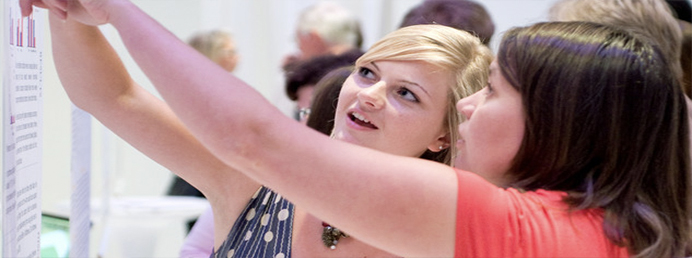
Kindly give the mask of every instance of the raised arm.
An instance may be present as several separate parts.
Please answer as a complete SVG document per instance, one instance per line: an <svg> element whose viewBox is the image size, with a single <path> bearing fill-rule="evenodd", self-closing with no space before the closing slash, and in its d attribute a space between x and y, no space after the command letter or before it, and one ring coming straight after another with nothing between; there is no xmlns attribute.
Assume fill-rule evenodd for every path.
<svg viewBox="0 0 692 258"><path fill-rule="evenodd" d="M216 216L227 218L228 224L216 231L221 234L227 233L234 220L260 185L243 174L238 172L212 155L190 132L172 111L168 105L133 81L115 52L97 27L89 26L70 20L62 21L51 11L50 19L53 53L59 77L64 88L73 103L91 114L106 126L137 149L183 178L202 191L214 205Z"/></svg>
<svg viewBox="0 0 692 258"><path fill-rule="evenodd" d="M452 168L438 163L386 154L369 149L330 139L284 116L256 91L197 53L128 1L89 1L87 8L99 21L111 23L118 31L130 53L178 116L198 139L220 159L283 194L291 201L368 243L391 252L405 256L449 257L453 255L456 211L456 178Z"/></svg>

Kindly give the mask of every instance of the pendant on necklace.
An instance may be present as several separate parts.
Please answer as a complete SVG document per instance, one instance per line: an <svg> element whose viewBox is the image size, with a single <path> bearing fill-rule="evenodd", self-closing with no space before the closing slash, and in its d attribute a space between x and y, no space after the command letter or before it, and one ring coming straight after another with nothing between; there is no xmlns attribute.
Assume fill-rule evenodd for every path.
<svg viewBox="0 0 692 258"><path fill-rule="evenodd" d="M337 228L330 225L324 222L322 222L323 229L322 238L323 244L327 247L333 250L335 249L341 237L348 237L349 236Z"/></svg>

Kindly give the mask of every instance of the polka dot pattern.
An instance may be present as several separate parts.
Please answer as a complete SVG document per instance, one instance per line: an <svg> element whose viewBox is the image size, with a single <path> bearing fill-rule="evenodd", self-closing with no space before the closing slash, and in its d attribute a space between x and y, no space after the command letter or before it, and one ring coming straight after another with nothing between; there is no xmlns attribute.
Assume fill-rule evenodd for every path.
<svg viewBox="0 0 692 258"><path fill-rule="evenodd" d="M294 205L267 188L261 187L254 195L244 210L235 222L227 238L218 250L212 256L218 258L225 257L229 258L236 257L290 258Z"/></svg>
<svg viewBox="0 0 692 258"><path fill-rule="evenodd" d="M271 196L272 195L267 194L263 200L262 205L266 205L268 202Z"/></svg>
<svg viewBox="0 0 692 258"><path fill-rule="evenodd" d="M246 216L245 219L249 221L253 219L256 213L255 209L253 208L248 211Z"/></svg>
<svg viewBox="0 0 692 258"><path fill-rule="evenodd" d="M270 231L268 232L266 232L264 236L264 241L266 242L270 242L272 241L274 237L272 232Z"/></svg>
<svg viewBox="0 0 692 258"><path fill-rule="evenodd" d="M262 216L261 221L261 225L264 226L268 225L269 221L271 217L271 214L266 214Z"/></svg>
<svg viewBox="0 0 692 258"><path fill-rule="evenodd" d="M281 221L285 221L289 216L289 211L287 209L283 209L279 212L278 216L278 220Z"/></svg>

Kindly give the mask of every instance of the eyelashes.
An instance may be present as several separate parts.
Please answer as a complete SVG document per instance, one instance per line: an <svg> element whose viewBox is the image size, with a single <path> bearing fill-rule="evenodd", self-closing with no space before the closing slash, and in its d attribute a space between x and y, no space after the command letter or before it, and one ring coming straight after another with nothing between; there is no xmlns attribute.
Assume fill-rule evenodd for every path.
<svg viewBox="0 0 692 258"><path fill-rule="evenodd" d="M397 94L403 98L403 99L417 103L419 102L419 100L417 96L411 91L405 87L401 87L397 90Z"/></svg>
<svg viewBox="0 0 692 258"><path fill-rule="evenodd" d="M397 86L393 91L395 95L404 100L415 103L419 103L420 101L417 95L412 91L408 88L404 86ZM376 73L372 69L365 67L357 67L357 73L360 78L371 81L372 84L375 84L378 79Z"/></svg>

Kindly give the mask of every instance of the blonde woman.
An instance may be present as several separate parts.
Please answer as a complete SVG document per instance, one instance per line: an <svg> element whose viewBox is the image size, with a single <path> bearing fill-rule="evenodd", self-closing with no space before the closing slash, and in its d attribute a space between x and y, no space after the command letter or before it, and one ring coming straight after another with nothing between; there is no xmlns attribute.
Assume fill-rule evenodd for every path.
<svg viewBox="0 0 692 258"><path fill-rule="evenodd" d="M78 10L65 21L60 21L59 9L54 9L50 18L55 60L61 82L74 103L90 113L128 142L202 191L213 206L216 257L383 257L394 256L339 230L339 226L316 217L241 173L241 169L219 159L193 135L190 126L203 126L208 116L195 125L183 123L168 105L145 91L132 80L97 28L79 23L82 12ZM263 98L251 100L257 105L256 115L274 111L270 124L288 122L285 133L273 135L290 138L290 132L300 127L319 139L369 150L376 150L394 155L427 159L446 167L452 164L457 138L456 127L460 117L453 106L460 99L482 88L486 83L491 55L490 50L471 34L440 25L425 25L404 28L391 33L378 42L356 62L355 70L342 86L336 111L332 139L284 116ZM185 87L190 90L188 100L193 100L199 83L211 85L227 98L245 94L246 89L237 87L242 82L172 36L128 1L94 2L141 15L126 14L127 19L150 29L139 32L116 26L123 34L126 45L145 71L151 68L168 70L165 76L149 74L153 83ZM176 50L165 48L151 52L144 42L131 42L141 32L167 42ZM287 167L306 162L317 165L323 161L307 157L280 161ZM238 111L229 106L222 109L216 105L209 110L230 115ZM165 51L170 58L146 60L140 53L150 57L156 56ZM304 148L317 148L321 144L309 144L290 151L298 153ZM271 150L282 146L254 142L265 149ZM325 182L306 178L304 184L321 184ZM186 69L167 69L177 63ZM328 174L340 172L327 169L322 172ZM234 134L235 129L229 127L226 133ZM224 143L225 136L215 139ZM372 194L363 198L378 198Z"/></svg>

